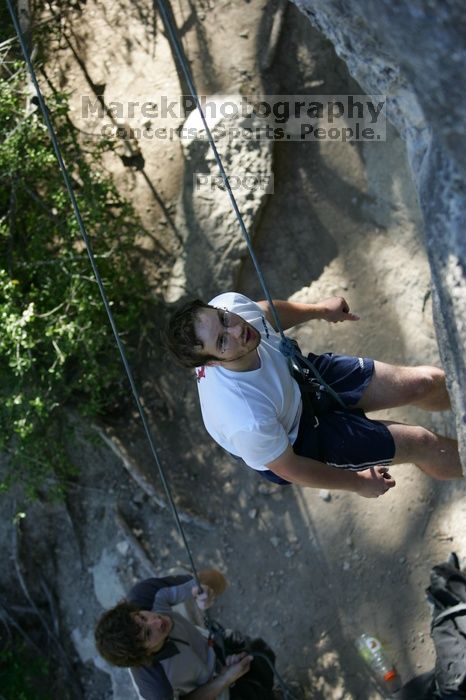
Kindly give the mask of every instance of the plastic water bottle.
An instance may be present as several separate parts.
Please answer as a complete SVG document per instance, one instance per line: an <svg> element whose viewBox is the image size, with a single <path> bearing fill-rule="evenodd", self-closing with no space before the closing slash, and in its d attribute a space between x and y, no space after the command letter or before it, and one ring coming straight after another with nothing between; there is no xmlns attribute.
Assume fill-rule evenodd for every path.
<svg viewBox="0 0 466 700"><path fill-rule="evenodd" d="M394 665L387 656L379 640L366 634L362 634L358 639L356 643L360 654L370 669L385 693L386 697L390 697L402 687L401 681Z"/></svg>

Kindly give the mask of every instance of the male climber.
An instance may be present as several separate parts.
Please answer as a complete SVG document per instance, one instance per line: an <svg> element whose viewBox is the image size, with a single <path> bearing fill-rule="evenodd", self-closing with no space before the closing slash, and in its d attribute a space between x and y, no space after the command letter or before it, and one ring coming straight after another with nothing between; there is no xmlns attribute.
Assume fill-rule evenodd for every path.
<svg viewBox="0 0 466 700"><path fill-rule="evenodd" d="M337 393L346 408L335 402L317 417L302 399L299 386L290 373L286 359L279 349L280 337L273 325L273 318L267 302L254 302L240 294L232 292L218 295L208 305L198 300L191 302L173 314L167 327L166 343L174 358L185 367L197 368L197 384L205 427L214 440L232 455L242 458L246 464L272 480L319 488L350 490L364 497L379 497L396 485L388 470L388 464L413 463L425 473L436 479L462 478L457 441L436 434L422 426L368 419L366 412L406 405L415 405L429 411L442 411L450 407L443 370L428 366L405 367L395 366L367 358L328 354L309 356L326 384ZM356 321L360 318L352 313L344 297L333 297L316 304L273 301L283 330L314 319L323 319L329 322Z"/></svg>

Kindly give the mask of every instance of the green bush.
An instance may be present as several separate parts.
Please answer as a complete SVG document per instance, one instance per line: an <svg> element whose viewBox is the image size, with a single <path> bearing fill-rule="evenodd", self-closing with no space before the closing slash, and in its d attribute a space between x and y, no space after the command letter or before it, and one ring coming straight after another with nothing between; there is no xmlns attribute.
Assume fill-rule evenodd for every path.
<svg viewBox="0 0 466 700"><path fill-rule="evenodd" d="M51 480L58 491L71 466L66 458L63 413L64 406L77 405L88 414L95 415L115 408L127 392L127 383L102 303L42 117L27 98L25 75L19 64L10 68L10 75L0 81L0 451L8 453L10 468L0 487L5 490L13 482L21 481L30 497ZM67 95L55 94L48 97L48 106L74 187L118 326L131 348L143 322L146 293L142 275L135 262L134 243L141 226L130 204L120 197L109 175L104 172L101 164L103 151L109 148L109 143L102 140L87 146L85 156L70 119Z"/></svg>
<svg viewBox="0 0 466 700"><path fill-rule="evenodd" d="M19 644L12 648L0 650L0 679L1 697L5 700L51 700L51 696L46 691L42 689L45 685L48 674L48 664L43 658L31 656L23 645Z"/></svg>

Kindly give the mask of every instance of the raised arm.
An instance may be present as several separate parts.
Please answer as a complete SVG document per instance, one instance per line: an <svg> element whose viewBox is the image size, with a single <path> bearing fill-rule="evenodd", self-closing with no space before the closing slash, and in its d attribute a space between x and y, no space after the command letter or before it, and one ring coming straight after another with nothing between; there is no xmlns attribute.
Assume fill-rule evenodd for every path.
<svg viewBox="0 0 466 700"><path fill-rule="evenodd" d="M372 498L382 495L391 488L395 486L395 482L390 476L386 467L375 467L357 472L329 466L325 464L312 459L296 455L290 445L282 455L266 465L274 473L289 481L298 485L319 488L352 491L363 497Z"/></svg>
<svg viewBox="0 0 466 700"><path fill-rule="evenodd" d="M321 319L334 323L342 321L354 321L359 320L359 316L350 312L349 306L346 300L342 297L332 297L315 304L308 304L304 303L279 300L273 300L279 319L284 330L308 321L317 319ZM259 301L258 304L263 310L266 318L273 327L275 327L274 320L267 301Z"/></svg>
<svg viewBox="0 0 466 700"><path fill-rule="evenodd" d="M213 603L215 599L223 593L227 586L227 582L224 576L217 570L212 569L210 570L204 570L199 572L199 581L202 587L202 592L196 586L192 588L192 593L200 609L203 610L209 608Z"/></svg>

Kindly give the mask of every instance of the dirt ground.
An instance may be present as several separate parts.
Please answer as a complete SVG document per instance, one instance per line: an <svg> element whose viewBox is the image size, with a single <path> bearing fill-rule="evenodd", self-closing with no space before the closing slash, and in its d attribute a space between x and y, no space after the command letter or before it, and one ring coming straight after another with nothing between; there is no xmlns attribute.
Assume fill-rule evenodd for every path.
<svg viewBox="0 0 466 700"><path fill-rule="evenodd" d="M409 464L392 469L398 486L380 499L366 500L352 494L271 485L228 458L210 440L202 427L193 376L164 362L156 348L145 367L142 392L162 460L179 507L186 516L185 530L199 568L218 567L231 584L212 612L225 625L263 636L277 652L277 667L288 682L299 685L302 696L314 700L374 700L379 697L355 651L355 638L364 632L380 637L404 680L432 668L434 656L429 634L430 613L424 594L431 566L446 559L451 550L466 558L465 484L434 482ZM384 144L283 143L274 146L275 189L264 209L255 234L256 250L274 297L314 301L342 293L362 320L335 326L316 321L294 331L303 349L365 355L396 364L439 364L431 311L429 273L416 198L407 168L403 143L391 128ZM77 419L79 439L69 448L81 471L64 504L33 506L21 525L29 575L39 570L55 590L62 639L72 662L81 660L83 695L88 700L131 697L121 675L121 685L96 666L91 634L96 617L146 574L186 566L187 561L170 511L162 506L163 493L136 415L112 424L112 429L154 486L159 504L132 479L122 461L91 427ZM243 85L276 94L359 92L330 46L289 4L271 65L261 70L274 2L183 2L173 6L201 93L234 91ZM105 99L136 98L152 91L179 90L176 70L160 22L149 3L85 3L72 26L78 53L94 83L106 84ZM164 245L175 257L179 244L169 222L181 179L182 165L178 143L139 141L145 168L124 167L114 154L107 161L122 191L130 195L152 236L139 242L146 254L150 283L163 285L165 271L156 268L157 246ZM51 59L49 69L54 78L73 88L77 121L81 95L87 88L83 70L65 44ZM421 424L453 437L453 416L408 408L384 413L384 417ZM244 261L236 288L254 299L263 297L249 261ZM4 523L1 545L10 548L11 527ZM11 500L3 512L9 522L19 506Z"/></svg>

